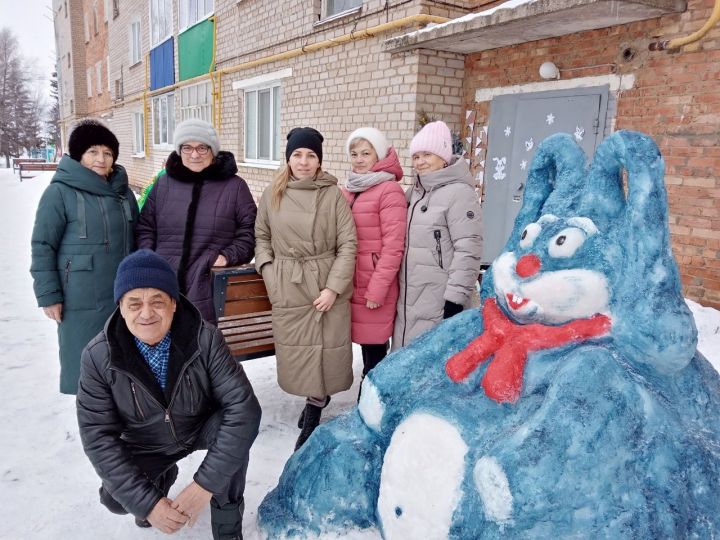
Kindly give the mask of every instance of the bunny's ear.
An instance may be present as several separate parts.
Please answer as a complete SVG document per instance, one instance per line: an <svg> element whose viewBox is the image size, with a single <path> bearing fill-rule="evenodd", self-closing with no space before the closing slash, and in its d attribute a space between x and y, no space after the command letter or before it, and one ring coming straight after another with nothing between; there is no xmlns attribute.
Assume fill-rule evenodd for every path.
<svg viewBox="0 0 720 540"><path fill-rule="evenodd" d="M539 146L528 173L522 206L515 221L514 227L507 245L507 251L518 237L527 224L537 221L542 214L553 214L561 216L575 215L574 209L581 191L581 184L584 178L586 157L583 151L569 134L559 133L546 138Z"/></svg>
<svg viewBox="0 0 720 540"><path fill-rule="evenodd" d="M682 296L678 269L671 251L667 214L667 198L664 183L664 162L657 146L650 137L637 132L619 131L605 140L596 153L591 169L590 181L582 206L601 229L608 233L609 242L617 247L618 256L613 297L613 332L628 354L642 363L649 364L664 372L670 372L684 367L695 353L697 335L692 316ZM627 199L623 196L621 170L627 171ZM603 217L614 222L608 221L608 228L602 226Z"/></svg>

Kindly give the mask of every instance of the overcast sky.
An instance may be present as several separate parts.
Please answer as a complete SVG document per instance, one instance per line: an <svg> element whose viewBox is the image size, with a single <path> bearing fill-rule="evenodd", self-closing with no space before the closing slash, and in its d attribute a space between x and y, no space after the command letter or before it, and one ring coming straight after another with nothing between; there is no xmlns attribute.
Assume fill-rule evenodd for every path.
<svg viewBox="0 0 720 540"><path fill-rule="evenodd" d="M55 47L54 32L52 20L51 0L0 0L0 27L9 27L17 38L19 42L21 55L29 62L33 74L45 79L40 85L47 96L49 92L49 75L54 70L55 62Z"/></svg>

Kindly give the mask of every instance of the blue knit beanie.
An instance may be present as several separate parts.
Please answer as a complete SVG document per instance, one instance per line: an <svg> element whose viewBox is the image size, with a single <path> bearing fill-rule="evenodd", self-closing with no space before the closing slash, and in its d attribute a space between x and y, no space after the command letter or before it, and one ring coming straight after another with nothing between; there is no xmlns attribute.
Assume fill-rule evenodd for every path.
<svg viewBox="0 0 720 540"><path fill-rule="evenodd" d="M179 300L179 288L176 274L165 259L151 250L147 249L141 249L125 257L118 268L114 284L114 299L117 304L124 294L131 290L139 288L155 288L163 291L176 300Z"/></svg>

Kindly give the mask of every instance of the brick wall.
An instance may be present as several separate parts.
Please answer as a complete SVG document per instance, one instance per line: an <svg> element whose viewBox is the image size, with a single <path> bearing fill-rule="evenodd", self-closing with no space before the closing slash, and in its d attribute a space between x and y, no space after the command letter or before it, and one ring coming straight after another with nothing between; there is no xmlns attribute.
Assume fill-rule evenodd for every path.
<svg viewBox="0 0 720 540"><path fill-rule="evenodd" d="M347 136L358 127L369 124L384 131L397 148L406 173L410 174L410 160L406 149L418 126L418 114L423 112L457 126L462 106L461 92L464 69L462 58L456 55L426 51L391 55L381 50L384 39L415 29L409 26L366 39L362 39L287 60L275 62L229 74L222 78L222 118L221 135L223 146L234 152L240 163L240 173L248 182L257 199L271 180L275 170L244 164L244 91L231 88L234 82L290 68L293 75L282 80L281 129L283 136L293 127L310 125L321 131L325 137L323 167L343 181L349 169L343 147ZM343 35L419 13L449 15L448 7L423 6L421 2L410 2L384 12L384 2L377 0L365 2L361 15L317 25L320 3L316 2L315 11L307 9L307 5L286 0L274 3L243 2L218 11L218 69L224 69L234 65ZM459 7L452 10L452 17L464 14ZM238 46L237 34L243 36L242 45Z"/></svg>
<svg viewBox="0 0 720 540"><path fill-rule="evenodd" d="M718 89L720 78L720 27L716 26L703 40L676 53L648 51L648 44L658 38L669 39L686 35L700 28L711 13L714 0L689 0L686 13L620 26L581 33L468 55L466 59L463 92L464 108L476 108L480 125L488 123L489 102L475 103L475 90L541 81L537 70L542 62L552 59L562 70L617 62L619 75L634 75L635 83L631 89L617 92L617 114L614 128L643 131L655 138L664 156L666 164L666 185L669 197L669 220L673 250L680 267L685 296L707 305L720 309L720 93ZM574 71L571 76L579 77L607 73L607 67ZM629 61L622 54L629 49L635 53Z"/></svg>
<svg viewBox="0 0 720 540"><path fill-rule="evenodd" d="M78 100L85 98L87 105L87 114L91 116L98 116L107 112L111 102L108 87L108 72L107 68L108 46L108 24L104 16L104 2L96 0L83 0L83 14L87 21L89 40L85 42L85 73L90 68L91 76L91 85L92 95L88 98L87 85L78 96ZM98 64L100 68L99 79L97 72ZM85 37L84 27L82 31L83 41ZM85 26L85 18L81 23Z"/></svg>

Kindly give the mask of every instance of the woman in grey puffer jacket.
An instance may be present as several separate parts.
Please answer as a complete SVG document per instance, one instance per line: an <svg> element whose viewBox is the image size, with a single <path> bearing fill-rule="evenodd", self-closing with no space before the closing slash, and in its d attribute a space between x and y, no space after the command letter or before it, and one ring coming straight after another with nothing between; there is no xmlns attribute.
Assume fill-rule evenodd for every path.
<svg viewBox="0 0 720 540"><path fill-rule="evenodd" d="M479 274L482 248L482 228L480 203L475 188L475 182L464 159L460 156L452 155L452 141L450 131L446 124L440 121L427 124L412 140L410 149L416 174L415 183L407 194L408 202L406 250L400 270L400 290L392 344L392 350L405 346L416 336L430 329L442 320L450 317L467 308Z"/></svg>

